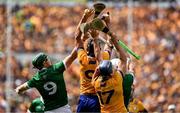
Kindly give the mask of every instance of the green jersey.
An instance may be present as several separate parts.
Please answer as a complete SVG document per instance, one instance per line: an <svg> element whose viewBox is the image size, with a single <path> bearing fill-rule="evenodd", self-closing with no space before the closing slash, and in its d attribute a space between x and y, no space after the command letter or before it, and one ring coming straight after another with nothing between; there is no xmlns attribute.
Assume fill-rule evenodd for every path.
<svg viewBox="0 0 180 113"><path fill-rule="evenodd" d="M39 92L43 98L45 107L45 111L47 111L51 110L56 109L67 104L68 103L67 94L65 83L63 75L63 73L65 70L65 66L63 62L61 61L45 69L43 69L35 74L34 77L27 82L28 86L31 88L35 87Z"/></svg>
<svg viewBox="0 0 180 113"><path fill-rule="evenodd" d="M34 99L31 103L30 108L29 106L29 111L35 113L33 112L37 113L36 112L40 113L38 112L43 113L44 111L44 103L39 99L41 98L38 98Z"/></svg>

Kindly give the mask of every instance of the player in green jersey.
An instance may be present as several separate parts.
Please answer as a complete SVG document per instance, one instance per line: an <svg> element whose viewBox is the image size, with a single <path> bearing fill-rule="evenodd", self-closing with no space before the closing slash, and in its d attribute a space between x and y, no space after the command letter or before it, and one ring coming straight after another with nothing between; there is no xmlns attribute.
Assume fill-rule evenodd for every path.
<svg viewBox="0 0 180 113"><path fill-rule="evenodd" d="M33 64L35 68L39 69L39 71L34 75L32 79L29 80L25 83L16 88L16 91L19 95L28 89L32 88L36 88L39 92L43 98L45 107L45 111L59 110L61 107L61 110L59 111L66 112L71 112L70 107L68 104L67 93L63 75L63 73L67 67L71 66L70 65L76 57L75 50L76 49L74 49L71 54L62 61L59 62L54 64L51 64L51 62L48 57L45 53L40 53L33 59L32 64Z"/></svg>
<svg viewBox="0 0 180 113"><path fill-rule="evenodd" d="M39 70L33 77L33 78L21 85L17 87L15 91L19 94L21 94L27 90L31 88L35 88L38 90L42 97L44 102L45 110L44 108L45 113L55 112L60 113L58 112L71 113L70 106L68 105L68 101L66 88L64 80L63 73L71 64L76 58L77 56L77 51L76 51L79 45L79 43L81 39L82 32L80 31L79 26L82 22L86 22L89 16L92 15L93 11L89 10L85 10L83 15L80 21L80 24L78 25L75 37L76 41L76 46L72 51L70 55L68 56L63 60L57 63L53 64L51 62L47 55L44 53L40 53L33 59L32 63L35 68L39 69Z"/></svg>

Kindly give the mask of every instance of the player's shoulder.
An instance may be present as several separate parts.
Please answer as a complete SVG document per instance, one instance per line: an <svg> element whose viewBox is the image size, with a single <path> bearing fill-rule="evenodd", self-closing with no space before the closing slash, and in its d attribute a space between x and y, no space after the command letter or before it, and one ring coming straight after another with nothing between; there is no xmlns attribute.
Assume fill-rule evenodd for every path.
<svg viewBox="0 0 180 113"><path fill-rule="evenodd" d="M114 74L114 77L117 77L120 78L118 77L123 78L123 75L120 71L116 70Z"/></svg>
<svg viewBox="0 0 180 113"><path fill-rule="evenodd" d="M41 70L36 74L40 76L46 74L48 71L48 69L43 69Z"/></svg>
<svg viewBox="0 0 180 113"><path fill-rule="evenodd" d="M137 104L141 102L139 99L135 98L133 100L134 104Z"/></svg>
<svg viewBox="0 0 180 113"><path fill-rule="evenodd" d="M77 50L78 54L86 51L84 49L83 47L79 47Z"/></svg>
<svg viewBox="0 0 180 113"><path fill-rule="evenodd" d="M48 70L52 70L58 67L61 67L65 65L63 61L59 61L55 63L51 65L52 66L48 68Z"/></svg>
<svg viewBox="0 0 180 113"><path fill-rule="evenodd" d="M109 51L106 50L102 52L101 53L103 60L110 60L110 55Z"/></svg>

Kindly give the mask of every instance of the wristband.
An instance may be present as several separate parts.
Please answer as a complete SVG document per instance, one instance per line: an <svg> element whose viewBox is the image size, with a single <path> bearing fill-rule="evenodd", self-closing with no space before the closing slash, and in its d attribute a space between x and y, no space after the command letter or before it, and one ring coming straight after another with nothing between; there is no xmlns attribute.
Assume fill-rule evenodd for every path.
<svg viewBox="0 0 180 113"><path fill-rule="evenodd" d="M109 30L106 26L105 28L103 28L102 32L107 33L109 32Z"/></svg>

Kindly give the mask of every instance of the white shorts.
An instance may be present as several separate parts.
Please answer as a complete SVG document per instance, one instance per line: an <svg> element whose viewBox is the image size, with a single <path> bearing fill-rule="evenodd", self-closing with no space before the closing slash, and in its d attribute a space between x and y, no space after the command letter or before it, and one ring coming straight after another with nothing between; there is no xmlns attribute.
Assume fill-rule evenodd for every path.
<svg viewBox="0 0 180 113"><path fill-rule="evenodd" d="M72 112L69 105L68 104L66 105L53 110L43 112L46 113L72 113Z"/></svg>

